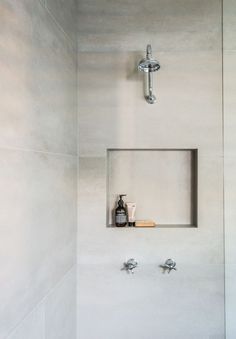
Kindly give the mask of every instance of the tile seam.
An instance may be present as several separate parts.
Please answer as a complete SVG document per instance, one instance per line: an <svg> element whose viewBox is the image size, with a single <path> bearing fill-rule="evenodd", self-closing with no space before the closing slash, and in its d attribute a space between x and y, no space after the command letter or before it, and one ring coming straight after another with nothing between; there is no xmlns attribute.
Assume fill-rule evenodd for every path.
<svg viewBox="0 0 236 339"><path fill-rule="evenodd" d="M53 21L64 36L69 43L73 49L77 50L77 45L76 41L75 44L63 28L54 15L49 8L47 4L47 0L45 0L45 4L44 6L46 11L50 16Z"/></svg>
<svg viewBox="0 0 236 339"><path fill-rule="evenodd" d="M55 283L53 287L49 290L41 300L35 304L33 308L18 322L4 339L8 339L14 332L28 316L29 316L39 307L44 304L46 300L55 289L60 286L66 277L76 266L76 265L74 262L73 264L64 274L60 279L60 280ZM45 328L44 330L44 336L45 334ZM44 313L44 319L45 317L45 312ZM46 310L43 308L44 312Z"/></svg>
<svg viewBox="0 0 236 339"><path fill-rule="evenodd" d="M33 149L27 148L16 147L12 147L0 146L0 150L16 151L23 152L36 153L50 155L58 156L69 157L76 158L79 156L76 154L67 153L55 152L45 151Z"/></svg>

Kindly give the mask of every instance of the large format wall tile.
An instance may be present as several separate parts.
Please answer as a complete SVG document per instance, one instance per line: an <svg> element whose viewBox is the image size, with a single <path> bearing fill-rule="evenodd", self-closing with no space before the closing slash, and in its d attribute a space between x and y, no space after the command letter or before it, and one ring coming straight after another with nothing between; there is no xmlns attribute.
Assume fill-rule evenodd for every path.
<svg viewBox="0 0 236 339"><path fill-rule="evenodd" d="M74 267L63 279L50 294L45 301L45 339L76 339L76 268Z"/></svg>
<svg viewBox="0 0 236 339"><path fill-rule="evenodd" d="M32 309L72 266L75 261L76 209L76 157L51 155L41 153L12 151L0 149L0 185L1 189L0 200L1 209L0 218L0 252L1 267L0 276L1 285L0 294L0 317L1 321L0 334L1 339Z"/></svg>
<svg viewBox="0 0 236 339"><path fill-rule="evenodd" d="M222 9L220 0L162 0L132 1L80 0L79 5L79 20L78 53L79 82L78 87L80 169L79 173L78 254L78 335L84 339L96 339L125 338L150 339L157 337L168 339L211 338L224 338L224 290L223 203L222 76ZM107 207L107 167L106 150L113 149L198 148L198 228L159 227L147 229L106 227ZM154 76L154 91L157 96L157 103L151 106L146 103L143 93L143 75L137 71L138 62L143 58L147 43L152 43L154 57L160 62L161 68ZM165 275L161 273L159 265L170 257L177 261L178 271ZM130 258L138 259L139 267L134 275L127 275L121 268L124 261ZM156 199L156 214L162 207L155 196L143 195L142 184L135 185L146 204L151 199ZM172 188L170 179L163 190L156 188L156 195L160 194L164 201ZM122 172L117 165L116 169L133 183L133 176ZM124 193L125 186L119 185L114 194ZM144 179L150 184L150 178L147 174Z"/></svg>
<svg viewBox="0 0 236 339"><path fill-rule="evenodd" d="M155 336L168 339L199 338L224 338L224 278L223 237L223 159L217 156L211 157L199 157L198 171L199 213L199 223L198 228L168 228L141 229L131 228L106 228L106 159L89 157L80 159L79 194L80 198L78 238L78 275L79 279L78 290L78 335L84 339L125 338L151 339ZM163 275L159 266L169 257L175 258L177 265L177 272ZM127 274L121 270L124 261L133 257L138 261L139 265L134 274Z"/></svg>
<svg viewBox="0 0 236 339"><path fill-rule="evenodd" d="M48 9L68 36L72 41L76 47L77 39L77 0L44 0Z"/></svg>
<svg viewBox="0 0 236 339"><path fill-rule="evenodd" d="M147 43L151 43L155 49L165 51L183 50L187 51L192 50L207 50L218 49L221 44L219 37L221 33L221 2L217 0L203 1L205 0L164 0L132 1L112 0L108 1L104 0L80 0L78 8L79 9L78 22L78 48L82 51L130 51L139 50L145 47Z"/></svg>
<svg viewBox="0 0 236 339"><path fill-rule="evenodd" d="M231 50L236 50L236 43L235 39L236 29L236 10L235 1L233 0L224 0L223 3L223 39L224 51Z"/></svg>
<svg viewBox="0 0 236 339"><path fill-rule="evenodd" d="M76 104L76 58L75 51L66 37L43 6L40 1L30 1L2 0L0 6L0 47L1 51L0 62L0 71L1 75L0 82L1 95L0 108L0 147L14 147L53 152L76 154L76 117L77 113Z"/></svg>
<svg viewBox="0 0 236 339"><path fill-rule="evenodd" d="M236 129L236 99L235 95L236 89L236 64L235 60L236 56L236 45L235 41L236 25L236 10L235 1L231 0L224 0L223 3L224 8L223 12L224 54L224 75L224 136L225 166L224 170L225 194L225 288L226 294L225 299L226 315L226 339L234 339L236 335L235 313L236 305L236 295L235 291L236 275L236 268L235 261L236 255L235 244L236 234L235 230L236 218L235 206L236 196L236 135L235 131Z"/></svg>
<svg viewBox="0 0 236 339"><path fill-rule="evenodd" d="M226 245L225 249L226 255L226 269L228 269L228 265L235 264L236 250L235 246L236 232L235 223L236 225L236 212L235 208L236 196L236 157L226 157L224 163L225 167L224 171L225 175L225 221L226 225L225 234L225 239ZM235 294L235 288L232 292ZM229 268L230 270L230 265Z"/></svg>
<svg viewBox="0 0 236 339"><path fill-rule="evenodd" d="M114 260L111 264L92 263L79 266L80 283L78 289L78 297L80 304L78 311L78 337L82 339L98 339L111 338L118 339L122 338L151 339L155 338L168 339L206 339L213 338L224 339L223 327L224 311L223 279L218 278L223 275L224 265L186 265L179 262L178 271L170 274L163 274L158 264L162 263L162 258L157 251L155 258L157 264L140 262L140 267L136 269L134 275L128 274L121 270L122 262Z"/></svg>
<svg viewBox="0 0 236 339"><path fill-rule="evenodd" d="M44 308L42 304L41 304L35 308L21 323L13 332L11 335L6 338L8 339L45 339L44 334Z"/></svg>
<svg viewBox="0 0 236 339"><path fill-rule="evenodd" d="M148 106L143 96L143 74L138 73L137 64L143 55L136 53L79 53L79 70L80 78L78 91L79 95L78 105L80 114L80 131L79 136L80 152L82 156L102 156L104 148L199 148L206 154L222 156L222 111L221 56L220 52L176 53L157 53L161 66L161 70L154 75L154 90L157 96L157 104Z"/></svg>
<svg viewBox="0 0 236 339"><path fill-rule="evenodd" d="M236 107L236 94L235 96L236 90L236 51L225 51L224 56L224 124L225 130L224 137L225 155L232 157L236 156L236 152L235 148L236 142L236 113L235 115Z"/></svg>
<svg viewBox="0 0 236 339"><path fill-rule="evenodd" d="M236 280L236 267L235 263L236 253L235 243L236 235L236 211L235 207L236 197L236 166L235 133L235 129L232 128L235 126L235 111L233 102L235 102L234 95L229 97L225 103L225 150L226 154L230 154L230 156L226 156L224 161L225 203L225 272L226 302L226 339L234 339L236 334L235 314L236 296L235 286ZM230 77L232 81L235 76L235 70ZM225 94L228 96L231 92L229 87Z"/></svg>
<svg viewBox="0 0 236 339"><path fill-rule="evenodd" d="M225 284L226 292L225 298L226 306L226 339L234 339L236 332L235 314L236 296L235 290L236 282L236 276L235 253L235 248L232 252L232 249L233 242L235 246L235 230L232 230L233 226L229 227L229 219L226 224L226 249L228 245L231 250L230 253L227 248L228 253L226 253L226 267L225 278L226 286ZM232 241L231 246L229 243L231 237ZM234 226L235 224L235 218L234 220ZM229 232L232 231L232 235Z"/></svg>

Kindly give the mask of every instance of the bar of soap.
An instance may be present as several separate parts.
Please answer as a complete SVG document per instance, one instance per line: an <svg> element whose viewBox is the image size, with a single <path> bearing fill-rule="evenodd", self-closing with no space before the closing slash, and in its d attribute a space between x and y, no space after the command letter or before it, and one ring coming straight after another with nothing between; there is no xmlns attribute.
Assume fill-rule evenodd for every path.
<svg viewBox="0 0 236 339"><path fill-rule="evenodd" d="M150 220L137 220L135 223L135 227L155 227L156 225L156 223L154 221Z"/></svg>

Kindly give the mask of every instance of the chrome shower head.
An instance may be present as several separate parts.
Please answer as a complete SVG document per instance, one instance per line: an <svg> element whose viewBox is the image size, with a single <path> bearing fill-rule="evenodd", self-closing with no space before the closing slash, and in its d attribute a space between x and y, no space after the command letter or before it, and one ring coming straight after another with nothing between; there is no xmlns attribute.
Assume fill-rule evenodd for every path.
<svg viewBox="0 0 236 339"><path fill-rule="evenodd" d="M150 72L154 72L159 70L160 69L160 65L158 61L152 58L152 50L151 45L147 45L146 56L146 58L141 60L139 63L138 68L139 70L147 73Z"/></svg>

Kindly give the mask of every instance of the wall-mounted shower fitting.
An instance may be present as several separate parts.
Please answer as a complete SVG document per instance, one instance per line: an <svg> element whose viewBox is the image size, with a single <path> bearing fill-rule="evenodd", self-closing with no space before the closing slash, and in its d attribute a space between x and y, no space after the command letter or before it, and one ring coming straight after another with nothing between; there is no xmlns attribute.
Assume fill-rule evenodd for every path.
<svg viewBox="0 0 236 339"><path fill-rule="evenodd" d="M134 273L134 269L138 266L138 262L136 261L134 261L136 260L132 258L127 261L123 263L123 266L121 270L125 270L128 273Z"/></svg>
<svg viewBox="0 0 236 339"><path fill-rule="evenodd" d="M150 43L148 46L147 44L146 54L146 58L141 60L139 63L138 67L139 71L140 71L144 72L145 78L145 91L144 95L146 100L149 104L153 104L156 102L156 98L154 94L153 93L153 75L152 73L157 71L160 69L160 65L158 61L152 58L152 49Z"/></svg>
<svg viewBox="0 0 236 339"><path fill-rule="evenodd" d="M167 270L169 274L172 270L176 270L175 271L177 270L176 266L176 262L171 259L167 259L165 263L162 265L159 266L163 269L163 273L165 273L166 269Z"/></svg>

